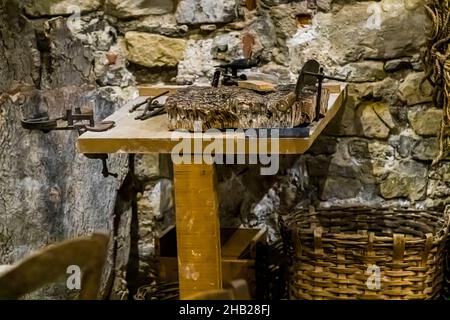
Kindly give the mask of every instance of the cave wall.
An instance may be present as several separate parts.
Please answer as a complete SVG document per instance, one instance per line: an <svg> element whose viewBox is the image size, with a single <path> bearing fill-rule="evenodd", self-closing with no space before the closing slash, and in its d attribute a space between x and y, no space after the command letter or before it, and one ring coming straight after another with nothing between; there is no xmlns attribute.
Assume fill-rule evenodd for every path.
<svg viewBox="0 0 450 320"><path fill-rule="evenodd" d="M324 0L295 1L285 0L258 0L256 10L248 11L243 0L202 1L196 0L74 1L56 0L20 2L1 0L0 89L3 93L0 108L0 138L2 154L0 168L0 226L1 263L8 263L49 242L97 229L114 230L121 237L109 259L116 262L111 298L128 298L139 286L154 280L154 234L173 223L173 199L169 158L155 155L137 156L136 174L143 187L138 195L137 230L132 231L132 216L129 205L116 202L116 195L125 174L127 160L122 157L111 157L110 166L122 174L118 180L101 178L99 164L76 154L74 148L75 135L65 133L42 134L22 130L18 124L21 114L43 110L62 111L64 103L82 104L90 100L100 118L110 114L126 100L136 95L135 85L141 83L208 84L217 65L243 55L241 36L251 33L255 39L254 54L262 56L263 66L251 71L255 77L261 72L283 83L292 83L305 60L314 58L324 65L328 74L349 78L349 98L340 113L305 156L283 156L278 176L260 177L258 166L218 166L222 224L228 226L269 226L271 240L276 240L278 215L296 206L365 205L400 206L441 209L449 201L450 187L446 180L450 172L450 162L444 161L434 168L430 164L438 149L437 136L442 111L432 106L429 83L419 86L423 77L421 54L426 46L426 33L430 25L422 0L386 0L380 1ZM131 275L129 265L132 254L138 263ZM133 231L140 236L129 240ZM47 292L42 295L53 297L55 293ZM64 102L57 102L62 93Z"/></svg>

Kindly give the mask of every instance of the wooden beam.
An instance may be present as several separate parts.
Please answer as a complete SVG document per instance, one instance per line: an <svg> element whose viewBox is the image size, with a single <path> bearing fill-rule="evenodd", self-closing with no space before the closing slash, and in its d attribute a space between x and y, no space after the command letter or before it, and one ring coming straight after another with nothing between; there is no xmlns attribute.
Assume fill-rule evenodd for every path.
<svg viewBox="0 0 450 320"><path fill-rule="evenodd" d="M180 292L180 299L184 299L191 295L206 291L222 289L221 251L220 240L220 222L216 184L216 173L214 165L198 164L181 164L174 166L174 176L178 257L178 265Z"/></svg>
<svg viewBox="0 0 450 320"><path fill-rule="evenodd" d="M252 241L255 237L255 236L259 234L259 229L252 230L246 229L237 229L233 234L228 240L222 247L222 258L238 259L245 250L251 245Z"/></svg>

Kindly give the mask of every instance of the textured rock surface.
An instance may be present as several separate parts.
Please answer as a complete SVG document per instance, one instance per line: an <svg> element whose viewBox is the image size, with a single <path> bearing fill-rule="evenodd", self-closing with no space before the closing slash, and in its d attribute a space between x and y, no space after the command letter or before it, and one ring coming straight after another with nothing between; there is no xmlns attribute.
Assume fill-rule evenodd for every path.
<svg viewBox="0 0 450 320"><path fill-rule="evenodd" d="M368 61L364 61L362 62L357 62L348 64L340 70L340 74L345 74L346 78L350 81L359 82L370 82L382 80L385 78L384 66L384 62Z"/></svg>
<svg viewBox="0 0 450 320"><path fill-rule="evenodd" d="M388 138L390 130L388 126L384 122L374 109L373 105L369 104L362 104L358 109L357 115L359 116L362 133L365 137L372 138Z"/></svg>
<svg viewBox="0 0 450 320"><path fill-rule="evenodd" d="M0 47L0 92L4 92L13 86L13 82L35 84L39 84L40 69L41 67L40 54L37 48L36 38L32 24L27 19L22 16L18 15L20 8L15 2L9 1L2 1L0 8L0 25L2 44Z"/></svg>
<svg viewBox="0 0 450 320"><path fill-rule="evenodd" d="M42 0L38 1L32 0L25 0L25 12L32 16L51 16L62 15L85 12L88 11L93 11L100 8L102 1L98 0Z"/></svg>
<svg viewBox="0 0 450 320"><path fill-rule="evenodd" d="M427 171L425 166L413 161L401 161L396 169L387 175L386 179L380 184L380 189L381 195L387 199L406 197L413 201L422 199L421 198L425 195L427 183L426 182Z"/></svg>
<svg viewBox="0 0 450 320"><path fill-rule="evenodd" d="M112 178L104 179L101 174L101 163L76 154L75 147L76 134L63 132L47 134L28 131L21 128L20 121L23 115L29 116L45 109L52 114L62 114L66 104L55 98L59 96L68 104L81 105L91 98L95 103L97 114L105 116L113 111L118 106L115 102L103 100L98 92L87 92L83 94L78 88L66 87L44 92L32 91L15 103L6 95L2 95L2 108L0 139L2 143L2 163L0 170L1 207L0 222L11 235L7 246L1 253L2 263L11 263L25 256L35 249L53 242L89 233L95 230L112 230L112 214L115 204L115 194L122 178L117 180ZM123 178L123 171L126 167L126 160L122 157L113 157L109 164L111 171L119 173Z"/></svg>
<svg viewBox="0 0 450 320"><path fill-rule="evenodd" d="M119 18L129 18L150 15L158 15L170 13L174 10L174 0L110 0L106 0L105 7L105 12Z"/></svg>
<svg viewBox="0 0 450 320"><path fill-rule="evenodd" d="M442 116L442 109L433 108L429 109L421 107L410 110L408 113L408 119L411 126L417 134L425 136L436 136L440 128Z"/></svg>
<svg viewBox="0 0 450 320"><path fill-rule="evenodd" d="M412 156L414 159L421 160L433 160L437 155L439 150L437 138L425 138L427 139L420 140L415 143L413 147Z"/></svg>
<svg viewBox="0 0 450 320"><path fill-rule="evenodd" d="M213 60L213 39L208 39L206 40L188 40L186 46L184 57L179 64L178 68L177 81L180 83L192 83L196 82L202 84L211 82L211 77L213 74L214 66L216 65Z"/></svg>
<svg viewBox="0 0 450 320"><path fill-rule="evenodd" d="M409 105L415 105L430 102L432 93L430 84L427 82L422 83L424 77L424 73L410 73L404 80L400 85L398 94L401 100L405 102Z"/></svg>
<svg viewBox="0 0 450 320"><path fill-rule="evenodd" d="M177 22L184 24L218 23L231 22L236 16L236 0L225 0L217 2L215 1L193 0L181 0L178 5L176 13Z"/></svg>
<svg viewBox="0 0 450 320"><path fill-rule="evenodd" d="M134 63L147 67L164 67L162 66L171 67L176 66L183 57L186 43L185 40L179 39L174 39L158 35L138 32L128 32L125 36L128 54L128 59Z"/></svg>
<svg viewBox="0 0 450 320"><path fill-rule="evenodd" d="M121 33L125 33L129 31L135 31L159 34L166 36L173 37L180 37L185 35L188 31L188 25L178 25L176 22L175 16L171 14L166 14L162 15L154 15L138 18L140 19L120 21L116 24Z"/></svg>
<svg viewBox="0 0 450 320"><path fill-rule="evenodd" d="M298 69L304 60L298 58L315 56L320 61L337 69L335 65L341 65L352 62L356 62L361 59L393 59L412 55L418 52L424 46L426 38L423 28L417 28L418 25L426 27L428 22L422 6L412 10L406 9L402 0L396 0L387 8L382 6L384 2L365 1L347 5L335 13L319 13L313 19L312 25L302 29L289 41L290 45L291 68Z"/></svg>
<svg viewBox="0 0 450 320"><path fill-rule="evenodd" d="M21 119L47 113L51 117L60 116L68 108L92 106L98 121L115 111L124 100L132 94L133 90L111 87L97 88L89 84L94 82L91 46L82 42L89 38L93 39L95 30L86 29L85 39L79 39L69 30L63 18L57 18L35 24L20 15L20 7L13 1L1 1L0 6L1 19L0 25L2 45L0 52L4 58L0 64L4 71L0 83L3 92L0 97L0 138L1 144L0 187L1 193L0 208L0 263L13 263L41 247L53 242L91 233L96 230L110 231L114 235L118 229L125 230L129 222L115 224L113 212L118 216L126 212L119 210L120 205L116 200L116 194L126 172L127 159L122 156L112 156L109 161L110 170L119 174L119 179L103 178L101 163L97 160L91 160L75 152L75 142L78 135L74 132L54 132L47 134L23 129L20 124ZM116 276L115 267L127 262L119 257L112 243L104 276L103 294L108 296L111 290L110 284ZM68 290L64 284L48 287L28 297L53 298L72 297L73 293Z"/></svg>

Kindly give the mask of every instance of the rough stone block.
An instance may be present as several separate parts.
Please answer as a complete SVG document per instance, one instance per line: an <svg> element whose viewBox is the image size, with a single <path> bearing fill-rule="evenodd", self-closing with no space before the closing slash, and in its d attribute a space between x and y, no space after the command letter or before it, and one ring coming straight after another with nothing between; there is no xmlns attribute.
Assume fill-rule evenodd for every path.
<svg viewBox="0 0 450 320"><path fill-rule="evenodd" d="M119 18L130 18L149 15L160 15L169 13L173 13L175 5L173 0L106 0L105 5L105 9L106 13Z"/></svg>
<svg viewBox="0 0 450 320"><path fill-rule="evenodd" d="M442 121L443 113L442 109L432 108L425 109L420 107L408 111L408 119L411 126L417 134L425 136L435 136L438 134L440 127Z"/></svg>
<svg viewBox="0 0 450 320"><path fill-rule="evenodd" d="M322 200L339 199L347 199L356 197L361 190L362 186L361 182L359 180L346 178L337 176L329 176L324 179L323 184L321 187L320 197Z"/></svg>
<svg viewBox="0 0 450 320"><path fill-rule="evenodd" d="M28 0L25 4L25 11L28 15L36 17L45 16L69 15L77 12L81 13L94 11L100 8L101 4L101 0L42 0L34 1Z"/></svg>
<svg viewBox="0 0 450 320"><path fill-rule="evenodd" d="M178 23L183 24L195 25L196 24L232 22L236 17L236 0L209 1L195 0L181 0L178 5L176 12L176 16Z"/></svg>
<svg viewBox="0 0 450 320"><path fill-rule="evenodd" d="M182 39L176 39L163 36L139 32L126 32L125 37L129 61L147 67L175 67L184 56L186 41Z"/></svg>
<svg viewBox="0 0 450 320"><path fill-rule="evenodd" d="M423 82L424 76L424 72L420 72L416 73L410 73L399 86L398 97L409 106L431 102L432 100L432 87L428 81Z"/></svg>
<svg viewBox="0 0 450 320"><path fill-rule="evenodd" d="M415 143L412 149L412 156L414 159L428 161L432 160L438 155L439 149L438 139L433 137L434 138L428 138L415 142Z"/></svg>
<svg viewBox="0 0 450 320"><path fill-rule="evenodd" d="M421 200L425 195L427 183L427 171L426 166L418 162L411 160L404 160L399 162L397 167L389 173L389 175L380 183L380 195L386 199L401 198L407 198L413 201Z"/></svg>

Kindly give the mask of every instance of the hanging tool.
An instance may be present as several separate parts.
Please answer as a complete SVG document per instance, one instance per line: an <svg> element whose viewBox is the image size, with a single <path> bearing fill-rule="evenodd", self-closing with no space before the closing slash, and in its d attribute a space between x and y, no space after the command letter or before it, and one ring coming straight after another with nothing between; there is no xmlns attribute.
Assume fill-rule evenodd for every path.
<svg viewBox="0 0 450 320"><path fill-rule="evenodd" d="M44 133L48 133L52 131L77 131L79 135L89 131L92 132L103 132L115 127L115 121L102 121L96 124L94 118L93 112L87 112L83 113L80 108L75 108L75 112L68 108L65 115L57 118L49 118L47 115L29 119L23 119L21 122L22 128L30 130L38 130ZM103 168L102 173L104 177L112 176L118 178L117 174L110 173L107 166L108 154L100 154L98 155L84 155L88 158L102 160ZM57 125L60 122L66 122L66 125L62 126Z"/></svg>
<svg viewBox="0 0 450 320"><path fill-rule="evenodd" d="M21 120L22 128L30 130L39 130L46 133L57 130L67 130L69 131L74 130L78 131L80 135L86 131L101 132L111 129L116 124L112 121L103 121L96 124L94 120L94 116L93 112L82 113L80 108L76 108L75 113L70 109L66 110L66 114L60 117L51 119L47 116ZM58 122L62 121L66 121L66 126L58 126ZM86 121L90 124L85 123Z"/></svg>
<svg viewBox="0 0 450 320"><path fill-rule="evenodd" d="M144 111L141 115L136 117L135 120L146 120L153 117L160 115L167 113L166 112L165 106L158 101L158 99L170 93L170 91L167 91L163 93L154 97L150 97L144 101L133 106L129 111L131 113L135 112L137 109L143 105L145 105Z"/></svg>

